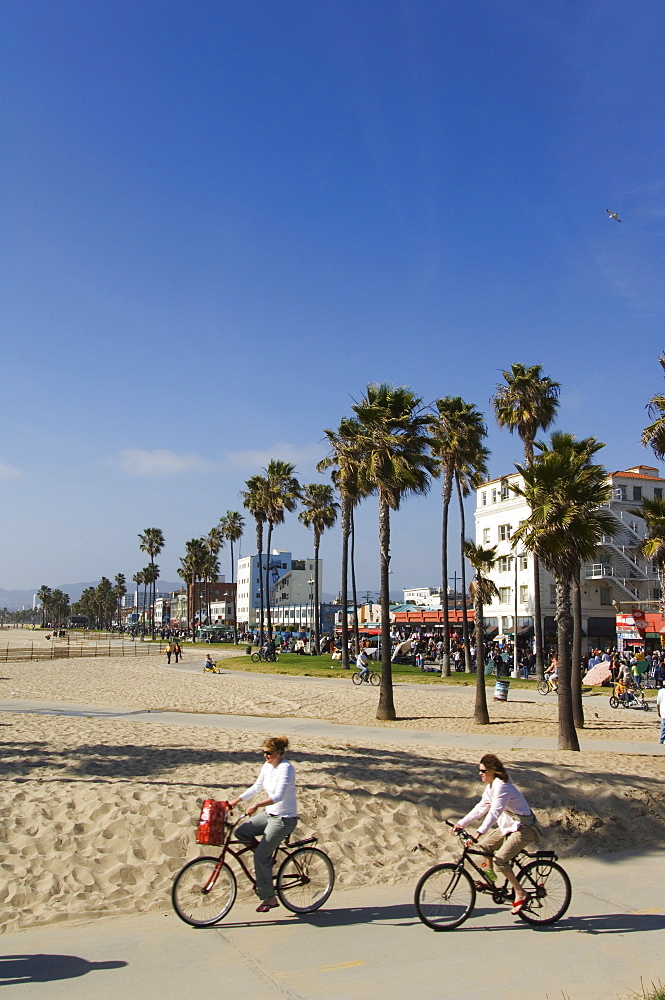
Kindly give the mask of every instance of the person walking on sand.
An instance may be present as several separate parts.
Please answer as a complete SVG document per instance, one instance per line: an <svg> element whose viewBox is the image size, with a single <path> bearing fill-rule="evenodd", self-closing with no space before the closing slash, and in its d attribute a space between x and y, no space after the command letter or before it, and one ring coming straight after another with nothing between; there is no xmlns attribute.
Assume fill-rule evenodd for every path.
<svg viewBox="0 0 665 1000"><path fill-rule="evenodd" d="M182 656L182 651L178 641L173 644L173 651L175 658L176 665Z"/></svg>
<svg viewBox="0 0 665 1000"><path fill-rule="evenodd" d="M263 790L266 796L247 808L246 812L249 819L238 826L234 832L235 838L254 847L254 860L256 879L256 891L262 901L256 911L262 913L280 905L274 891L272 868L272 857L276 848L293 830L297 823L297 809L295 771L292 764L283 757L290 743L286 736L268 737L263 743L264 762L256 782L228 804L233 808L242 801L246 801ZM263 806L266 810L255 818L251 818Z"/></svg>
<svg viewBox="0 0 665 1000"><path fill-rule="evenodd" d="M659 741L660 744L665 744L665 686L659 689L657 696L656 702L661 721Z"/></svg>
<svg viewBox="0 0 665 1000"><path fill-rule="evenodd" d="M173 645L169 640L169 642L166 647L167 664L170 664L173 651Z"/></svg>
<svg viewBox="0 0 665 1000"><path fill-rule="evenodd" d="M488 855L487 873L491 879L494 867L503 875L515 891L511 914L518 915L527 903L529 896L513 873L510 861L529 844L540 842L541 834L535 817L522 793L511 783L507 771L498 757L493 754L484 754L480 761L479 768L480 777L486 788L478 804L453 827L453 834L465 829L476 820L484 818L477 829L479 845ZM475 886L483 891L486 887L482 881ZM474 840L468 839L465 845L474 847Z"/></svg>

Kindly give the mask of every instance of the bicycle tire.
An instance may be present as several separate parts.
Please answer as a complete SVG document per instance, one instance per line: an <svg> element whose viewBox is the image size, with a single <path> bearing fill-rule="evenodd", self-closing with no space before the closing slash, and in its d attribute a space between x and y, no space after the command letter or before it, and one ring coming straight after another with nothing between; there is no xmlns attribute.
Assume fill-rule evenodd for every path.
<svg viewBox="0 0 665 1000"><path fill-rule="evenodd" d="M435 931L451 930L459 926L466 920L473 910L476 898L476 890L472 879L466 871L451 863L443 863L435 866L424 873L417 885L414 896L414 901L417 913L421 921Z"/></svg>
<svg viewBox="0 0 665 1000"><path fill-rule="evenodd" d="M359 686L363 681L362 676L357 672L352 674L351 678L354 685Z"/></svg>
<svg viewBox="0 0 665 1000"><path fill-rule="evenodd" d="M641 706L642 710L647 711L651 710L649 704L646 700L642 702Z"/></svg>
<svg viewBox="0 0 665 1000"><path fill-rule="evenodd" d="M252 663L256 663L260 662L261 658L259 653L252 653L251 658Z"/></svg>
<svg viewBox="0 0 665 1000"><path fill-rule="evenodd" d="M333 865L329 857L322 851L316 848L303 847L290 854L279 867L276 880L276 892L282 904L293 913L308 913L319 909L330 896L335 882L335 874Z"/></svg>
<svg viewBox="0 0 665 1000"><path fill-rule="evenodd" d="M609 700L609 704L611 708L615 709L618 708L620 703L618 698L615 696L611 696Z"/></svg>
<svg viewBox="0 0 665 1000"><path fill-rule="evenodd" d="M564 869L554 862L536 860L525 866L519 874L518 879L525 890L533 897L519 913L521 919L534 926L543 926L553 924L565 914L571 901L572 891L570 880Z"/></svg>
<svg viewBox="0 0 665 1000"><path fill-rule="evenodd" d="M544 680L538 682L537 688L537 692L542 695L546 695L549 693L550 689L548 682Z"/></svg>
<svg viewBox="0 0 665 1000"><path fill-rule="evenodd" d="M371 686L378 686L380 683L380 675L376 672L371 672L369 680Z"/></svg>
<svg viewBox="0 0 665 1000"><path fill-rule="evenodd" d="M214 886L206 893L205 888L219 861L219 857L199 857L186 864L175 877L171 892L172 903L176 913L183 921L191 926L201 927L214 925L226 916L235 902L237 891L236 877L228 865L223 862Z"/></svg>

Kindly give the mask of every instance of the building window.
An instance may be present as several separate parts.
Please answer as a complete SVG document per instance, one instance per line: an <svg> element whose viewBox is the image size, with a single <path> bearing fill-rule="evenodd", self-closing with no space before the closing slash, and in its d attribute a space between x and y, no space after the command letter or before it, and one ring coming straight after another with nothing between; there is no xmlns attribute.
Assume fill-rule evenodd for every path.
<svg viewBox="0 0 665 1000"><path fill-rule="evenodd" d="M499 572L507 572L510 570L512 561L511 557L501 557L499 560Z"/></svg>
<svg viewBox="0 0 665 1000"><path fill-rule="evenodd" d="M505 541L511 539L511 528L510 524L499 525L498 532L499 541Z"/></svg>
<svg viewBox="0 0 665 1000"><path fill-rule="evenodd" d="M520 603L525 604L528 602L529 590L528 585L520 585Z"/></svg>
<svg viewBox="0 0 665 1000"><path fill-rule="evenodd" d="M642 486L633 486L633 501L642 501Z"/></svg>
<svg viewBox="0 0 665 1000"><path fill-rule="evenodd" d="M490 528L484 528L483 531L483 543L485 544L489 544L490 540Z"/></svg>
<svg viewBox="0 0 665 1000"><path fill-rule="evenodd" d="M550 585L550 592L549 603L555 606L556 602L556 585Z"/></svg>
<svg viewBox="0 0 665 1000"><path fill-rule="evenodd" d="M658 500L662 500L663 498L663 489L661 488L654 488L654 499Z"/></svg>
<svg viewBox="0 0 665 1000"><path fill-rule="evenodd" d="M508 484L509 483L505 482L501 484L501 500L506 500L510 498L510 489Z"/></svg>
<svg viewBox="0 0 665 1000"><path fill-rule="evenodd" d="M484 492L481 495L481 505L486 507L487 503L487 494L488 493Z"/></svg>
<svg viewBox="0 0 665 1000"><path fill-rule="evenodd" d="M619 486L614 488L614 500L625 501L627 498L627 486Z"/></svg>
<svg viewBox="0 0 665 1000"><path fill-rule="evenodd" d="M611 589L608 587L601 587L599 591L600 595L600 606L611 606L612 601L611 594Z"/></svg>
<svg viewBox="0 0 665 1000"><path fill-rule="evenodd" d="M511 597L511 587L503 587L499 589L499 600L501 604L509 604Z"/></svg>
<svg viewBox="0 0 665 1000"><path fill-rule="evenodd" d="M493 488L491 492L491 500L494 505L497 501L497 492L496 488Z"/></svg>
<svg viewBox="0 0 665 1000"><path fill-rule="evenodd" d="M528 567L528 555L522 554L519 558L519 570L526 570Z"/></svg>

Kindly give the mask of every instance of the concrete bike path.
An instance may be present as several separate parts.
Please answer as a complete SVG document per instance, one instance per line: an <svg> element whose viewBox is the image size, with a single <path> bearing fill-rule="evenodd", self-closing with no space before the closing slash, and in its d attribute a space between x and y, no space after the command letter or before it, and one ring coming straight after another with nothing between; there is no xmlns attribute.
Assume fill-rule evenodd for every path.
<svg viewBox="0 0 665 1000"><path fill-rule="evenodd" d="M259 733L262 737L268 732L287 727L289 734L346 741L356 744L369 743L409 744L424 747L443 747L457 749L487 749L489 743L496 751L504 749L554 750L558 744L555 737L505 736L496 733L491 726L487 733L454 733L443 731L426 731L395 727L346 725L305 718L285 717L280 718L157 711L116 707L104 708L72 704L19 700L0 700L0 712L110 718L153 724L203 727L215 730L236 730ZM635 755L659 756L665 753L665 746L658 743L660 720L652 714L654 742L587 739L580 735L580 750L589 753L608 752Z"/></svg>
<svg viewBox="0 0 665 1000"><path fill-rule="evenodd" d="M436 934L418 920L413 905L414 883L335 890L324 910L299 918L281 909L265 915L255 914L255 901L241 900L217 928L193 929L179 921L164 898L163 907L148 914L97 919L87 924L55 924L1 937L0 985L7 1000L108 1000L109 996L132 1000L220 1000L393 1000L437 998L479 1000L614 1000L662 978L665 952L665 910L661 891L665 880L665 849L562 861L573 882L573 899L567 915L554 927L536 930L480 897L471 918L457 930Z"/></svg>

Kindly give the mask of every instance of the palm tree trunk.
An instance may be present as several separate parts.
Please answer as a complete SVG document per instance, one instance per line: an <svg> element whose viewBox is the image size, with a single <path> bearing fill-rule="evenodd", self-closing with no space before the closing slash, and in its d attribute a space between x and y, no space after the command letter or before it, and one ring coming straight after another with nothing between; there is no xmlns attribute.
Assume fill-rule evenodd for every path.
<svg viewBox="0 0 665 1000"><path fill-rule="evenodd" d="M257 549L258 555L259 596L260 602L259 637L259 647L263 646L264 636L264 597L263 574L262 552L263 544L263 531L262 522L257 519L256 524Z"/></svg>
<svg viewBox="0 0 665 1000"><path fill-rule="evenodd" d="M450 658L450 618L448 589L447 585L448 581L448 527L449 507L452 489L452 471L446 468L442 497L443 506L442 519L442 598L444 631L443 640L443 651L441 669L441 676L449 677L451 673Z"/></svg>
<svg viewBox="0 0 665 1000"><path fill-rule="evenodd" d="M572 626L570 584L569 579L556 579L557 606L558 666L558 749L579 751L580 747L574 722L572 700L571 677L570 640Z"/></svg>
<svg viewBox="0 0 665 1000"><path fill-rule="evenodd" d="M314 595L315 599L314 618L314 646L313 655L319 655L320 651L320 616L319 593L319 573L318 562L320 543L320 537L315 529L314 536Z"/></svg>
<svg viewBox="0 0 665 1000"><path fill-rule="evenodd" d="M484 668L484 626L483 622L484 612L482 602L478 597L474 603L475 642L476 646L476 683L474 713L474 722L481 725L489 725L490 721L487 703Z"/></svg>
<svg viewBox="0 0 665 1000"><path fill-rule="evenodd" d="M356 658L360 651L359 625L358 618L358 604L356 580L355 565L355 529L353 507L351 510L351 574L352 584L353 618L354 646Z"/></svg>
<svg viewBox="0 0 665 1000"><path fill-rule="evenodd" d="M539 560L534 553L533 558L534 600L534 627L536 666L536 675L538 680L542 680L544 675L544 646L540 583Z"/></svg>
<svg viewBox="0 0 665 1000"><path fill-rule="evenodd" d="M266 555L265 586L266 621L267 637L269 642L272 638L272 626L271 613L270 590L270 559L272 528L272 523L268 520L267 551Z"/></svg>
<svg viewBox="0 0 665 1000"><path fill-rule="evenodd" d="M379 720L396 720L396 715L393 697L389 607L390 516L390 509L386 498L379 491L379 534L381 563L380 567L381 601L381 680L379 700L376 717Z"/></svg>
<svg viewBox="0 0 665 1000"><path fill-rule="evenodd" d="M349 500L342 496L342 509L341 513L342 531L342 554L341 577L341 602L342 606L341 627L342 657L342 670L349 670L348 653L349 630L348 625L348 563L351 507Z"/></svg>
<svg viewBox="0 0 665 1000"><path fill-rule="evenodd" d="M580 578L580 569L579 565L572 584L573 618L573 631L571 665L571 684L572 702L574 722L576 729L584 728L585 722L582 695L582 678L581 674L582 654L582 608Z"/></svg>
<svg viewBox="0 0 665 1000"><path fill-rule="evenodd" d="M231 579L233 603L233 627L234 645L237 645L237 604L236 599L237 595L234 586L235 581L234 576L234 562L233 539L229 539L230 544L231 566Z"/></svg>
<svg viewBox="0 0 665 1000"><path fill-rule="evenodd" d="M459 478L456 474L455 478L460 511L461 529L461 541L460 545L461 561L462 608L463 617L462 624L464 649L465 653L465 671L470 674L472 670L467 613L466 588L465 561L464 549L465 537L465 518L463 500Z"/></svg>

